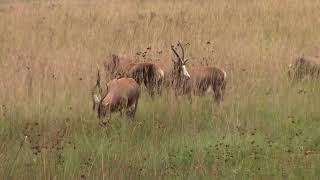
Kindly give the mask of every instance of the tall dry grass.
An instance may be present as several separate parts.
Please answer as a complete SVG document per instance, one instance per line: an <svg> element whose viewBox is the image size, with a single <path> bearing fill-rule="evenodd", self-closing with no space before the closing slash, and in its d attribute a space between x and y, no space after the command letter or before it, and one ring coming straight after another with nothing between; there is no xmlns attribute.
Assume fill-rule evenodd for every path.
<svg viewBox="0 0 320 180"><path fill-rule="evenodd" d="M314 55L319 53L320 31L320 2L309 0L269 0L257 1L249 0L207 1L203 0L167 1L126 0L82 1L26 1L0 2L0 113L0 161L0 175L5 179L36 179L121 178L129 179L148 178L176 178L180 179L193 178L283 178L287 179L316 178L319 174L319 117L319 82L304 82L293 86L286 80L286 68L289 61L297 55L306 54ZM145 94L138 109L136 122L129 122L116 118L111 129L107 130L99 128L94 114L91 110L90 89L94 83L97 66L112 53L124 52L131 54L142 51L149 47L153 48L147 57L156 58L171 57L169 46L178 41L191 43L187 50L190 65L206 63L222 67L228 72L228 86L225 100L219 108L208 97L197 97L191 106L183 98L177 100L168 95L152 100ZM24 135L29 136L24 142ZM162 49L162 54L156 53Z"/></svg>

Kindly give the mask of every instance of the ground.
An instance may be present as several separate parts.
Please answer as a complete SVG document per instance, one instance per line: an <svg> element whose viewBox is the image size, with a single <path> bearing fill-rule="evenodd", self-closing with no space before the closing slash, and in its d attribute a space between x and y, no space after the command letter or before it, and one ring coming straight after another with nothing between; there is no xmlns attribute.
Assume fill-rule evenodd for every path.
<svg viewBox="0 0 320 180"><path fill-rule="evenodd" d="M70 1L0 1L0 154L0 179L272 179L318 179L320 175L320 83L316 81L305 81L292 84L287 79L287 66L294 57L304 54L318 56L320 43L320 1L302 0L227 0L198 1L190 0L155 0ZM102 68L103 61L115 53L139 54L146 51L146 57L156 59L171 58L170 45L179 42L191 44L186 47L186 58L190 59L188 65L210 64L225 69L228 75L228 82L224 101L218 106L209 96L193 98L192 104L183 96L176 98L169 92L152 99L144 90L134 122L115 115L110 128L100 127L96 115L92 110L91 89L94 85L97 68Z"/></svg>

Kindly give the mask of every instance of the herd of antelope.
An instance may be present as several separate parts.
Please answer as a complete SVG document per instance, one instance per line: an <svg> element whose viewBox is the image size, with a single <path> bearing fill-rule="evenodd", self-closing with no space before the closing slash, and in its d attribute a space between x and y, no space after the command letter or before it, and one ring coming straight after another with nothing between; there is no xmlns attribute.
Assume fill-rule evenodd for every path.
<svg viewBox="0 0 320 180"><path fill-rule="evenodd" d="M174 91L176 96L181 95L187 95L191 101L192 95L204 95L210 92L218 104L223 100L224 92L226 87L227 73L221 68L210 66L199 66L187 67L188 59L185 59L185 52L182 44L178 42L177 47L171 45L171 49L176 58L171 58L172 65L152 61L146 62L137 62L137 59L126 55L117 55L113 54L111 58L104 62L104 66L105 72L110 80L103 88L101 85L101 79L99 69L96 83L92 91L93 109L98 114L99 120L107 116L111 119L111 113L116 112L125 113L128 117L133 119L138 105L139 98L141 93L140 86L144 86L152 98L156 94L161 94L163 88L171 87ZM320 57L307 57L303 56L293 60L289 67L288 75L291 79L298 80L307 76L312 77L320 77ZM181 51L180 55L177 51L179 47Z"/></svg>

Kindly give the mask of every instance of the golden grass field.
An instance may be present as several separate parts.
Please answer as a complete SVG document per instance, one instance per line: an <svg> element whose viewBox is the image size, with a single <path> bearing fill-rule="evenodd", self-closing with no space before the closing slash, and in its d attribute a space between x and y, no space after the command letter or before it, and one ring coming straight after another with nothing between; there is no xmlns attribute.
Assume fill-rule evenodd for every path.
<svg viewBox="0 0 320 180"><path fill-rule="evenodd" d="M133 0L23 1L0 0L0 179L319 179L320 172L320 83L315 81L292 84L287 79L287 66L292 59L300 55L320 55L320 1L308 0L225 0ZM102 68L102 62L110 57L111 53L126 53L134 55L151 47L148 58L159 59L171 57L170 45L178 42L191 43L186 49L186 55L190 60L189 66L208 63L225 69L228 74L228 83L225 98L221 105L217 106L210 97L196 97L191 105L184 97L176 98L168 93L153 100L144 91L134 122L115 116L112 121L112 127L107 129L99 127L96 115L92 110L90 91L95 82L97 67Z"/></svg>

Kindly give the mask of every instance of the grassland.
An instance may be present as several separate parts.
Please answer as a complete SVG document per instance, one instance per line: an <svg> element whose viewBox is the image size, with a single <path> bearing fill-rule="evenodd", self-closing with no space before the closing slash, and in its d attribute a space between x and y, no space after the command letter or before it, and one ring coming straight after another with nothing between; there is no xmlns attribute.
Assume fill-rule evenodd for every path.
<svg viewBox="0 0 320 180"><path fill-rule="evenodd" d="M286 68L291 59L300 54L319 55L320 37L320 1L308 0L226 0L198 0L161 0L132 0L80 1L0 1L0 168L0 179L319 179L320 172L320 82L303 82L291 85L286 76ZM191 59L189 65L207 63L224 68L228 74L228 85L225 99L221 106L214 105L210 97L196 97L192 104L182 97L176 99L169 93L152 100L145 92L140 102L135 122L115 116L109 129L99 127L97 118L91 108L90 89L94 84L96 69L111 53L124 52L131 54L142 51L151 46L148 56L154 58L170 57L169 46L179 40L190 43L186 55ZM162 54L156 53L162 49Z"/></svg>

